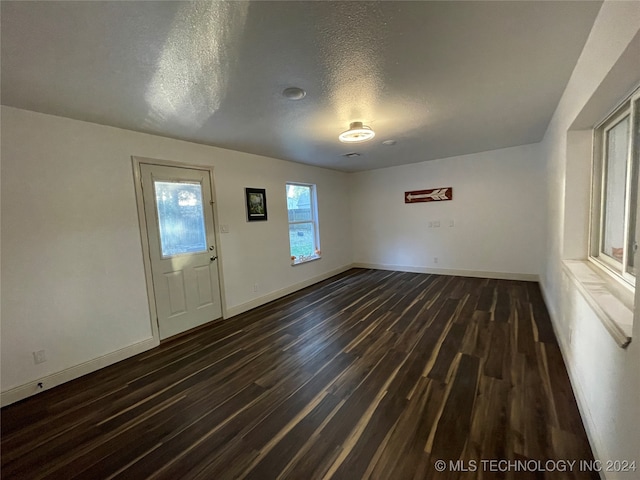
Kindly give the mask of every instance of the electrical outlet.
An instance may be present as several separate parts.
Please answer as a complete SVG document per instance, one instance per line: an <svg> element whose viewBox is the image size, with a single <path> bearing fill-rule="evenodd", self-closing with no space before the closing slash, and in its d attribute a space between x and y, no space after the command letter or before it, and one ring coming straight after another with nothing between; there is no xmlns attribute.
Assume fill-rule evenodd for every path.
<svg viewBox="0 0 640 480"><path fill-rule="evenodd" d="M45 350L41 350L36 352L32 352L35 364L39 364L43 363L47 361L46 354Z"/></svg>
<svg viewBox="0 0 640 480"><path fill-rule="evenodd" d="M434 257L433 259L433 263L436 264L438 263L438 257Z"/></svg>
<svg viewBox="0 0 640 480"><path fill-rule="evenodd" d="M433 227L435 228L439 228L440 226L440 221L438 220L439 221L434 221L433 223Z"/></svg>
<svg viewBox="0 0 640 480"><path fill-rule="evenodd" d="M253 287L253 291L256 292L258 292L258 283L254 283Z"/></svg>
<svg viewBox="0 0 640 480"><path fill-rule="evenodd" d="M449 223L449 227L454 227L455 225L455 224L454 220L450 220Z"/></svg>

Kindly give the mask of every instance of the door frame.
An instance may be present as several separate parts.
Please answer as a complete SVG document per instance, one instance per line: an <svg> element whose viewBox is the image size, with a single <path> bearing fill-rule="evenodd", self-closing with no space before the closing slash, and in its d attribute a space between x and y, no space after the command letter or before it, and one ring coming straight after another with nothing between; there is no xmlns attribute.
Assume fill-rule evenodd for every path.
<svg viewBox="0 0 640 480"><path fill-rule="evenodd" d="M222 251L220 239L215 184L214 186L214 169L210 166L187 164L174 161L155 159L137 156L132 156L132 161L138 218L141 240L142 252L151 325L153 338L160 344L158 317L156 305L156 299L153 281L151 263L151 256L142 187L141 164L181 168L206 171L209 175L212 198L213 224L218 260L218 277L220 289L220 295L222 314L222 320L228 317L225 297L225 288L222 264Z"/></svg>

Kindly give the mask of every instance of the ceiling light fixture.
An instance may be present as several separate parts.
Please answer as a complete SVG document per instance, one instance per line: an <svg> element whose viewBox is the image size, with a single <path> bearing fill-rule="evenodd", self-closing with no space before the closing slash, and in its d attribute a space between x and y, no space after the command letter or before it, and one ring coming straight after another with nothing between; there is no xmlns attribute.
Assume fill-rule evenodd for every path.
<svg viewBox="0 0 640 480"><path fill-rule="evenodd" d="M396 144L397 143L396 140L390 139L382 142L383 145L388 146L392 146Z"/></svg>
<svg viewBox="0 0 640 480"><path fill-rule="evenodd" d="M375 137L375 133L370 127L366 126L361 122L352 122L349 129L339 135L339 140L344 143L357 143L367 141Z"/></svg>
<svg viewBox="0 0 640 480"><path fill-rule="evenodd" d="M283 96L288 99L293 100L299 100L305 97L306 96L306 92L302 89L298 87L289 87L282 91Z"/></svg>

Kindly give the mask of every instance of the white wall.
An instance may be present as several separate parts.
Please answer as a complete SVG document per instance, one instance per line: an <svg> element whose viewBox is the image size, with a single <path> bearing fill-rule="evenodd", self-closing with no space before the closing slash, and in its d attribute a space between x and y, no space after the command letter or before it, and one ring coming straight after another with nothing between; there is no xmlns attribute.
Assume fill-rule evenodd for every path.
<svg viewBox="0 0 640 480"><path fill-rule="evenodd" d="M292 288L356 262L417 269L442 269L461 273L480 272L514 276L538 273L596 457L602 460L640 460L640 320L636 309L632 343L625 351L617 346L571 281L562 273L561 258L580 258L585 252L589 163L581 164L586 125L575 125L585 112L624 94L624 81L615 80L627 70L638 71L638 56L629 51L629 44L639 42L640 2L605 2L542 143L356 174L344 174L226 150L2 107L2 292L1 333L2 392L69 369L82 373L83 365L98 366L103 355L109 360L152 346L130 156L134 155L214 166L220 224L229 224L231 233L220 236L227 308L239 312ZM318 184L323 260L296 267L289 266L284 187L286 180ZM267 188L270 220L266 223L246 224L242 189L247 186ZM455 199L450 202L404 205L403 191L452 186ZM30 352L45 349L49 360L35 367ZM627 476L607 474L607 478L637 478L637 472ZM428 221L441 221L440 229L428 228ZM572 137L580 143L566 154ZM253 284L258 283L262 290L254 295Z"/></svg>
<svg viewBox="0 0 640 480"><path fill-rule="evenodd" d="M618 347L590 306L586 302L573 282L562 271L562 258L586 258L590 159L589 135L584 128L591 127L622 99L634 82L640 82L640 2L607 2L603 5L586 44L541 145L541 151L546 167L546 182L548 189L546 253L541 282L585 424L597 458L604 460L633 460L640 463L640 320L638 310L634 309L633 341L626 350ZM638 478L638 472L627 474L606 473L606 478ZM636 305L640 297L640 289L636 290Z"/></svg>
<svg viewBox="0 0 640 480"><path fill-rule="evenodd" d="M33 393L35 380L46 378L55 384L153 346L133 179L131 155L213 166L219 223L229 225L230 233L221 235L220 254L225 283L223 292L229 312L235 314L274 298L286 292L347 267L351 262L348 174L252 155L10 108L2 106L2 221L1 388L3 393L18 386L30 385L21 395ZM285 185L287 181L317 183L322 259L295 267L290 266ZM246 223L243 187L267 188L268 222ZM34 366L32 351L46 350L48 361ZM254 282L259 284L259 292L253 293Z"/></svg>
<svg viewBox="0 0 640 480"><path fill-rule="evenodd" d="M352 183L352 214L354 259L356 263L382 265L402 270L423 271L442 271L448 273L485 275L508 278L536 278L540 268L544 223L544 172L537 145L526 145L516 147L353 174ZM404 191L453 186L453 201L404 204ZM440 228L429 228L428 223L439 220Z"/></svg>

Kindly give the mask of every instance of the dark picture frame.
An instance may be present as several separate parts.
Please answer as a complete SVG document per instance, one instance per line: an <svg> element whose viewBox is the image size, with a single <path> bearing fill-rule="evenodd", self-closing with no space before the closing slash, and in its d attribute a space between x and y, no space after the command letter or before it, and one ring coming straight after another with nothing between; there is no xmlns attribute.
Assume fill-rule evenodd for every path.
<svg viewBox="0 0 640 480"><path fill-rule="evenodd" d="M267 207L266 190L258 188L247 188L245 190L245 195L247 218L247 222L256 221L267 221Z"/></svg>

